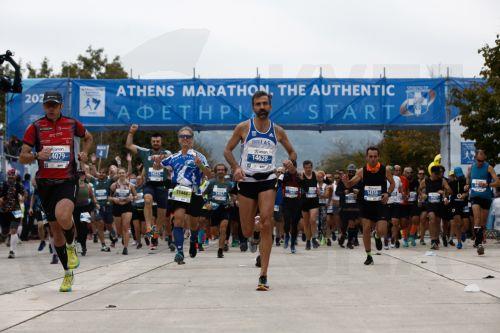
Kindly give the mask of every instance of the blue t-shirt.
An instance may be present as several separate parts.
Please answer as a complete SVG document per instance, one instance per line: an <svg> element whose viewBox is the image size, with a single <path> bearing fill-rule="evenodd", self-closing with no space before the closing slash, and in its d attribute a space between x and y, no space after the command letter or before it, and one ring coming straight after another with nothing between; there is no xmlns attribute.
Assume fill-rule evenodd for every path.
<svg viewBox="0 0 500 333"><path fill-rule="evenodd" d="M199 188L203 179L203 172L196 166L195 161L196 156L199 157L205 167L208 167L208 163L206 157L202 154L190 148L185 156L180 151L164 159L161 163L163 167L170 167L172 170L172 182L177 185L187 186L193 188L196 192L196 194L202 194Z"/></svg>

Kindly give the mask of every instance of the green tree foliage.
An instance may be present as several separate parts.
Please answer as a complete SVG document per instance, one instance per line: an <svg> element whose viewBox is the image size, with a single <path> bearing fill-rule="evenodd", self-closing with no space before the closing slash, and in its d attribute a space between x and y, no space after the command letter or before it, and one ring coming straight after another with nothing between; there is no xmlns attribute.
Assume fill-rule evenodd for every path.
<svg viewBox="0 0 500 333"><path fill-rule="evenodd" d="M384 134L382 141L377 145L380 150L381 157L380 160L384 163L388 165L398 164L402 166L409 166L416 167L426 165L434 160L434 158L440 151L440 141L439 132L435 131L399 130L386 130Z"/></svg>
<svg viewBox="0 0 500 333"><path fill-rule="evenodd" d="M459 108L460 114L460 124L466 128L463 134L464 139L476 140L476 147L486 150L487 155L490 161L496 163L500 162L500 38L497 34L494 47L487 44L477 51L484 57L484 65L480 73L485 80L484 84L475 84L463 90L455 89L452 90L452 104Z"/></svg>

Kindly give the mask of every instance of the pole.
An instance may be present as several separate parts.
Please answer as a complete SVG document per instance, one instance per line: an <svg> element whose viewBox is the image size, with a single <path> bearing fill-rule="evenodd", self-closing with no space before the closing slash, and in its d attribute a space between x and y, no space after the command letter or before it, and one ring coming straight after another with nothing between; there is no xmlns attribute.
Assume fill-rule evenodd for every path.
<svg viewBox="0 0 500 333"><path fill-rule="evenodd" d="M449 67L447 67L447 74L445 82L445 100L446 106L445 104L446 114L446 121L447 151L448 158L447 165L447 170L450 171L451 169L451 123L450 125L451 119L451 112L449 100L449 89L448 85L449 81Z"/></svg>

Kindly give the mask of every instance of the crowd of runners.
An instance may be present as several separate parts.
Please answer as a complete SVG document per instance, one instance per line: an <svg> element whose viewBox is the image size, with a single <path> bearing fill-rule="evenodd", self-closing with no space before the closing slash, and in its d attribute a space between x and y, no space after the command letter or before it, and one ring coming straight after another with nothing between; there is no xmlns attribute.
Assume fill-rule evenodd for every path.
<svg viewBox="0 0 500 333"><path fill-rule="evenodd" d="M324 247L351 250L358 248L361 239L366 255L365 265L373 264L372 237L377 251L419 246L423 249L439 250L443 246L465 251L473 247L479 256L485 254L486 224L494 196L500 195L500 183L483 150L477 150L474 163L467 171L457 167L448 171L441 165L439 155L428 167L385 165L380 161L378 147L366 148L366 165L347 164L344 170L326 171L316 169L311 161L305 160L298 165L298 157L284 130L268 118L272 109L271 96L260 90L251 99L255 117L237 125L224 151L225 162L210 166L205 156L193 148L195 138L192 128L183 127L178 132L179 151L172 152L164 148L161 134L152 134L150 148L134 145L134 134L141 129L136 125L131 125L126 141L127 154L126 163L99 167L94 153L90 154L93 143L92 135L77 120L61 115L62 97L57 91L44 94L43 103L46 115L29 126L24 136L19 161L26 164L38 162L38 171L33 183L34 192L28 197L23 187L16 179L16 170L10 170L0 190L2 231L10 248L9 258L15 258L19 224L25 210L37 222L40 241L39 251L43 251L48 240L52 265L60 262L66 274L59 291L71 291L74 279L73 272L80 264L79 256L87 256L87 241L101 244L101 252L111 252L111 248L118 248L123 255L128 255L130 251L157 250L159 246L169 247L176 264L186 264L185 247L192 259L208 245L218 246L216 257L223 258L231 248L256 253L256 266L260 267L257 290L269 290L267 275L272 246L281 247L292 253ZM281 162L275 158L279 142L286 151L289 158ZM500 199L496 199L492 209L496 215L500 215ZM232 150L241 145L241 158L237 161ZM76 154L75 137L81 138L81 149ZM140 168L133 164L134 154L141 160Z"/></svg>

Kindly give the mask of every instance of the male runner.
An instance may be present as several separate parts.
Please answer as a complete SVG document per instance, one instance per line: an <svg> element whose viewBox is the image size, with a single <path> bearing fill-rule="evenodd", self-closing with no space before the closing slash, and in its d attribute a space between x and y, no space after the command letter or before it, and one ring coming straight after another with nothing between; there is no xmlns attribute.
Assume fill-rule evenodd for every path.
<svg viewBox="0 0 500 333"><path fill-rule="evenodd" d="M224 155L232 170L235 181L238 181L238 197L242 231L245 237L250 237L254 230L255 217L258 209L260 214L261 234L261 270L257 290L268 291L269 287L267 280L267 273L272 245L272 221L276 192L276 176L275 172L277 144L279 142L283 145L290 158L283 163L286 169L290 169L292 161L296 161L297 156L285 132L281 127L276 125L268 118L272 108L271 95L263 91L258 91L252 97L252 106L255 117L237 125L224 151ZM242 143L242 153L239 165L232 152L239 143Z"/></svg>

